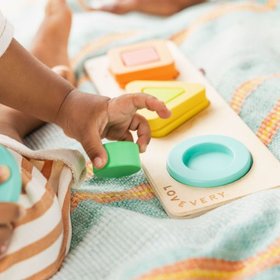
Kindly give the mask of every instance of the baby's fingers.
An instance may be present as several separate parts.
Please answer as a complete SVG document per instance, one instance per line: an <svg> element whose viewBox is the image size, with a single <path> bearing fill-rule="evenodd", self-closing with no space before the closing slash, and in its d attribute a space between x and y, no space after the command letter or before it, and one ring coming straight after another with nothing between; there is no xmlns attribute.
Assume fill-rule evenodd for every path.
<svg viewBox="0 0 280 280"><path fill-rule="evenodd" d="M0 225L2 224L6 224L11 223L19 219L22 214L22 211L20 207L16 204L12 203L0 202Z"/></svg>
<svg viewBox="0 0 280 280"><path fill-rule="evenodd" d="M137 134L138 138L137 143L139 146L139 148L141 153L146 151L147 145L149 144L151 137L151 133L149 125L147 121L144 117L137 114L136 114L133 119L132 121L129 129L133 131L137 131Z"/></svg>
<svg viewBox="0 0 280 280"><path fill-rule="evenodd" d="M94 167L98 169L103 168L107 161L107 154L102 144L99 133L93 126L93 129L88 131L85 133L85 137L81 140L81 143L87 154L92 162Z"/></svg>
<svg viewBox="0 0 280 280"><path fill-rule="evenodd" d="M7 251L13 231L13 229L11 225L10 224L2 225L0 223L0 259L2 255Z"/></svg>
<svg viewBox="0 0 280 280"><path fill-rule="evenodd" d="M0 202L0 257L6 252L11 238L12 237L13 229L12 223L16 222L21 216L22 216L23 212L20 207L16 204L12 203Z"/></svg>
<svg viewBox="0 0 280 280"><path fill-rule="evenodd" d="M168 109L165 104L156 98L150 95L146 94L139 93L137 94L132 94L132 100L133 104L136 109L141 109L145 108L151 111L155 111L161 118L166 118L170 117L171 113Z"/></svg>

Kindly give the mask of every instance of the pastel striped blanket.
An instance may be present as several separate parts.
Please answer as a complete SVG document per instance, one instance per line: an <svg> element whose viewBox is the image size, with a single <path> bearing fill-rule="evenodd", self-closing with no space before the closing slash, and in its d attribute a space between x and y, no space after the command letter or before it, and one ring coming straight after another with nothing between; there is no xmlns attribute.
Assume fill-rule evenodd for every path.
<svg viewBox="0 0 280 280"><path fill-rule="evenodd" d="M280 279L280 193L278 189L255 194L228 204L199 217L186 220L176 220L168 218L142 173L120 179L104 180L91 178L91 165L88 163L88 179L81 189L72 192L72 222L73 230L71 250L60 271L55 275L54 279L159 279ZM173 40L198 68L203 68L207 77L217 90L279 160L280 128L280 15L279 1L219 1L203 4L189 9L165 19L136 14L117 16L100 13L84 13L75 0L69 2L76 12L70 46L72 61L81 89L94 92L94 88L88 79L83 69L83 63L87 58L103 54L111 47L152 38L165 38ZM81 149L76 142L61 136L61 131L53 126L46 126L25 141L33 148L66 147ZM32 19L27 16L35 10L34 2L22 0L21 13L11 13L11 17L16 24L25 20L31 26L39 22L39 16ZM32 34L23 33L19 26L17 37L27 44Z"/></svg>

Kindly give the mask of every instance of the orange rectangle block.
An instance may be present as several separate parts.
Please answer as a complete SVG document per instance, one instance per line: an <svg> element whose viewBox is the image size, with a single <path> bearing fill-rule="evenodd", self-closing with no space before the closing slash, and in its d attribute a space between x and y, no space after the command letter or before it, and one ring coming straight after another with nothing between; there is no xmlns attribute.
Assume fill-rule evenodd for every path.
<svg viewBox="0 0 280 280"><path fill-rule="evenodd" d="M151 41L118 48L111 50L108 54L110 71L120 86L124 88L127 83L136 80L175 80L179 73L176 68L174 60L167 46L166 41L158 40L156 41Z"/></svg>

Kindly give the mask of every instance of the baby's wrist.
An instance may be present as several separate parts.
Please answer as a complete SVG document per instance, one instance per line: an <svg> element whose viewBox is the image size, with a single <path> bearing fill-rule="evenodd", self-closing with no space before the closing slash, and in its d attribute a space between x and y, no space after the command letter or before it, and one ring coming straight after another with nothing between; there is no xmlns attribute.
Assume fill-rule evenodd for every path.
<svg viewBox="0 0 280 280"><path fill-rule="evenodd" d="M72 100L74 95L79 95L79 91L75 88L74 88L67 93L61 103L59 108L57 112L56 119L55 117L54 123L61 127L61 128L65 128L66 125L67 127L67 119L69 118L69 114L71 110L69 108L73 106L71 105L73 102Z"/></svg>

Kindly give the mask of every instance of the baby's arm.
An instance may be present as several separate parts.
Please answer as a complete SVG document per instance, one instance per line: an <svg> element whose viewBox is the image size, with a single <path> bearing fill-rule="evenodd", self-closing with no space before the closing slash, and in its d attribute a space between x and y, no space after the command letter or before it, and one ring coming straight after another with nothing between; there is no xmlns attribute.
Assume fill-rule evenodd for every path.
<svg viewBox="0 0 280 280"><path fill-rule="evenodd" d="M67 81L55 74L47 67L36 59L30 54L15 40L13 40L6 51L0 59L0 103L12 107L21 111L32 115L46 122L55 122L57 115L62 104L67 95L74 89Z"/></svg>
<svg viewBox="0 0 280 280"><path fill-rule="evenodd" d="M13 40L8 49L0 59L0 103L14 108L32 115L44 121L56 123L61 127L67 135L76 139L81 143L96 167L99 168L103 167L107 161L107 156L100 140L105 137L115 140L133 140L129 131L134 130L138 132L138 143L141 151L144 152L150 140L150 130L147 121L142 117L136 114L137 109L147 108L158 113L162 117L169 117L169 112L164 104L156 99L150 96L142 94L136 95L124 95L116 99L110 100L110 98L81 93L75 89L66 81L58 76L29 54L20 44Z"/></svg>
<svg viewBox="0 0 280 280"><path fill-rule="evenodd" d="M73 88L68 82L54 74L51 70L37 60L22 47L17 41L13 39L13 27L9 24L0 11L0 103L12 107L21 111L32 115L47 122L54 122L60 107L67 95Z"/></svg>

